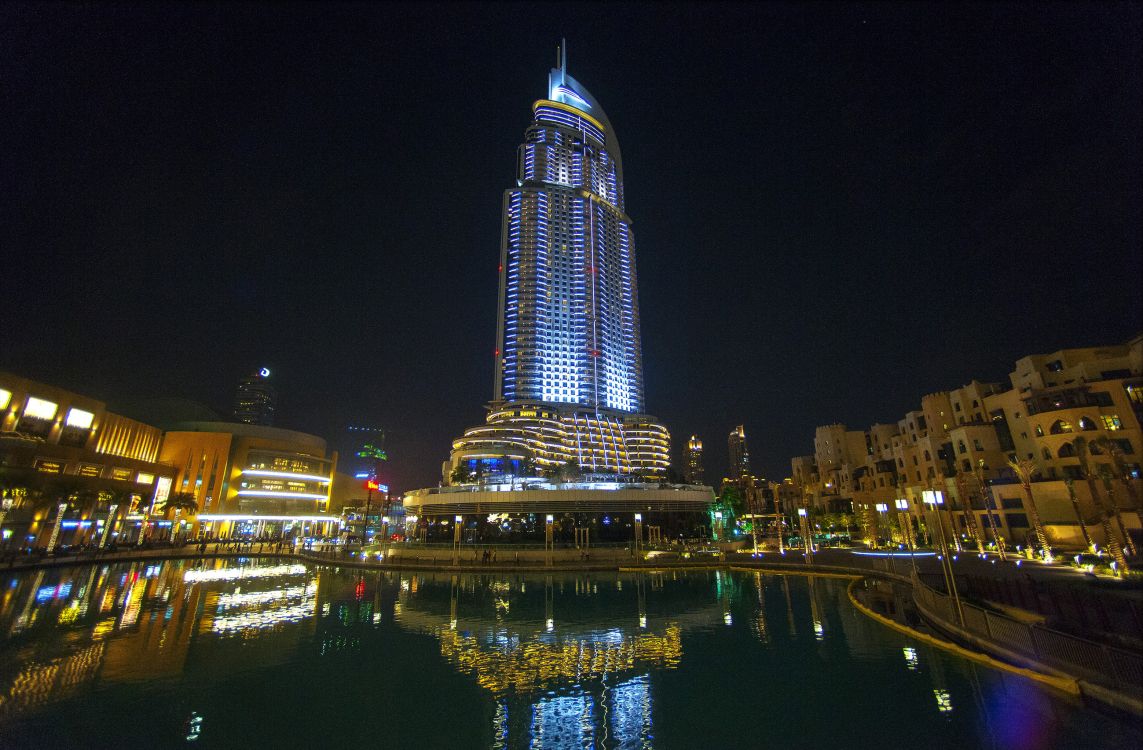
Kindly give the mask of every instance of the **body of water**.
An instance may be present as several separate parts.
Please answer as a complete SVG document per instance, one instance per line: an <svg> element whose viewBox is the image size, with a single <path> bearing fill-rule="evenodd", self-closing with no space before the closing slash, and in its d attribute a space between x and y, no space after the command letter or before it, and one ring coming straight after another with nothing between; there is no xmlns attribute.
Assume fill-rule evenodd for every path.
<svg viewBox="0 0 1143 750"><path fill-rule="evenodd" d="M98 565L0 576L0 747L232 747L555 748L997 748L1002 750L1139 746L1139 724L1096 711L1028 680L968 662L884 628L851 608L843 580L716 571L651 573L529 574L364 573L265 560L216 560Z"/></svg>

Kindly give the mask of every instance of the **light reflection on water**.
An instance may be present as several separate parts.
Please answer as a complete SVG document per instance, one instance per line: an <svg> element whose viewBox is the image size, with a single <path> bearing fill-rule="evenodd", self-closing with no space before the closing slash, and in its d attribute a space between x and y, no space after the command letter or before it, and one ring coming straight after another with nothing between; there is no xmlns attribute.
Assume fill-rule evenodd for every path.
<svg viewBox="0 0 1143 750"><path fill-rule="evenodd" d="M403 747L631 749L758 746L917 747L911 738L924 735L926 747L1053 748L1135 738L1130 725L1084 709L1021 678L977 667L887 630L851 608L841 580L716 571L691 573L511 575L424 573L359 573L268 561L210 561L107 565L31 572L0 579L0 746L11 747L144 745L151 747L321 746L357 742Z"/></svg>

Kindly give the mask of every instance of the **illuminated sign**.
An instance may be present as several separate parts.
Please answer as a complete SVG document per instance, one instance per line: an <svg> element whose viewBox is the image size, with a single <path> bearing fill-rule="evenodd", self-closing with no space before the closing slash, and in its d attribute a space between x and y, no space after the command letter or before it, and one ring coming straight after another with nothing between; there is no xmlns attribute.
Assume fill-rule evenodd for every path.
<svg viewBox="0 0 1143 750"><path fill-rule="evenodd" d="M122 481L129 481L132 475L132 471L128 469L117 468L113 468L111 474L111 479Z"/></svg>
<svg viewBox="0 0 1143 750"><path fill-rule="evenodd" d="M259 375L264 378L269 377L271 373L270 372L269 368L263 367L259 370Z"/></svg>
<svg viewBox="0 0 1143 750"><path fill-rule="evenodd" d="M91 477L99 477L103 468L101 465L89 464L81 464L78 471L78 476Z"/></svg>
<svg viewBox="0 0 1143 750"><path fill-rule="evenodd" d="M0 409L6 409L9 405L11 400L12 392L8 390L4 389L0 389Z"/></svg>
<svg viewBox="0 0 1143 750"><path fill-rule="evenodd" d="M170 490L172 485L172 478L168 477L160 477L156 484L156 488L154 498L152 505L158 505L166 501L170 494Z"/></svg>
<svg viewBox="0 0 1143 750"><path fill-rule="evenodd" d="M63 474L64 462L47 459L36 459L34 463L34 468L40 472L52 474Z"/></svg>
<svg viewBox="0 0 1143 750"><path fill-rule="evenodd" d="M88 429L92 426L94 418L94 414L90 412L72 407L69 411L65 421L66 426L84 429Z"/></svg>
<svg viewBox="0 0 1143 750"><path fill-rule="evenodd" d="M34 397L29 396L24 411L24 416L29 417L46 420L50 420L54 418L58 407L56 403Z"/></svg>
<svg viewBox="0 0 1143 750"><path fill-rule="evenodd" d="M139 472L135 481L140 484L145 484L150 485L154 480L154 475L149 473Z"/></svg>

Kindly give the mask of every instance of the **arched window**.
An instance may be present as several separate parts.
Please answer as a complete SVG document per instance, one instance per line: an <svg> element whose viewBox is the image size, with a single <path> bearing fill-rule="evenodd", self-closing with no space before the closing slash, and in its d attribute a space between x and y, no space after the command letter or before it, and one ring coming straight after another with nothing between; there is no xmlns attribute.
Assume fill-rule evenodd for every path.
<svg viewBox="0 0 1143 750"><path fill-rule="evenodd" d="M1091 455L1102 455L1104 452L1103 448L1097 443L1093 442L1088 442L1088 449Z"/></svg>
<svg viewBox="0 0 1143 750"><path fill-rule="evenodd" d="M1035 433L1037 437L1042 437L1044 434L1042 427L1038 423L1035 427Z"/></svg>
<svg viewBox="0 0 1143 750"><path fill-rule="evenodd" d="M925 449L924 453L924 457L926 461L931 461L931 455L929 451Z"/></svg>
<svg viewBox="0 0 1143 750"><path fill-rule="evenodd" d="M1059 458L1068 458L1076 456L1076 451L1074 445L1071 443L1064 443L1059 449L1057 454Z"/></svg>
<svg viewBox="0 0 1143 750"><path fill-rule="evenodd" d="M1051 460L1052 458L1051 452L1046 446L1042 450L1043 459L1047 460Z"/></svg>
<svg viewBox="0 0 1143 750"><path fill-rule="evenodd" d="M1080 430L1085 431L1092 431L1097 429L1096 423L1092 420L1086 417L1081 417L1079 421L1079 426Z"/></svg>
<svg viewBox="0 0 1143 750"><path fill-rule="evenodd" d="M1050 434L1058 434L1071 433L1074 431L1071 423L1065 420L1057 420L1050 426Z"/></svg>

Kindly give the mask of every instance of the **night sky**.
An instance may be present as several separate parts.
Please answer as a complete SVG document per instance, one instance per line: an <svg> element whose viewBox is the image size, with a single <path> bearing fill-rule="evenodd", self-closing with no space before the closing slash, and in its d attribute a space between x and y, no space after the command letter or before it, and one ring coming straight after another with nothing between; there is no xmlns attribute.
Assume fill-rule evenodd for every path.
<svg viewBox="0 0 1143 750"><path fill-rule="evenodd" d="M1141 330L1141 21L1139 4L879 5L303 5L88 5L0 5L0 368L117 403L165 395L196 400L228 414L237 378L262 365L271 367L280 393L278 425L324 435L338 445L349 422L386 426L395 486L435 485L451 439L482 420L492 383L502 193L514 184L516 152L563 35L569 42L569 71L601 101L618 133L625 166L627 209L635 223L648 408L671 428L676 449L694 432L707 442L709 482L725 472L727 432L744 422L756 471L773 479L789 474L789 456L811 452L814 426L839 421L856 428L898 419L926 393L1006 377L1016 357L1063 347L1120 343Z"/></svg>

